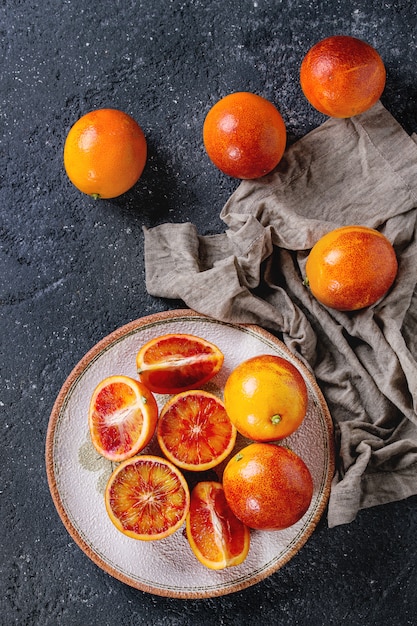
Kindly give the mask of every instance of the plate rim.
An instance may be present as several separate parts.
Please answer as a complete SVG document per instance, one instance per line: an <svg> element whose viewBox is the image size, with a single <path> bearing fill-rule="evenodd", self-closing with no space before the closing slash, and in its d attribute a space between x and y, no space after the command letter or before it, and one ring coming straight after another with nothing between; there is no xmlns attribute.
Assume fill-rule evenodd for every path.
<svg viewBox="0 0 417 626"><path fill-rule="evenodd" d="M47 480L53 502L64 527L77 545L93 562L108 574L131 587L158 596L182 599L197 599L222 596L248 588L267 578L288 563L305 544L314 531L327 506L330 495L331 485L335 469L335 454L334 427L330 412L324 397L313 374L295 353L274 335L258 325L227 322L213 318L190 309L173 309L150 314L131 321L119 327L102 338L91 348L84 355L72 369L61 387L52 407L48 423L45 445L45 460ZM126 335L144 326L185 317L194 317L206 319L214 323L232 327L244 328L250 330L275 344L279 344L280 349L296 362L306 376L316 395L326 427L328 457L326 478L322 486L318 506L300 537L297 537L285 556L279 562L257 572L241 581L237 580L220 587L182 591L169 588L155 587L141 581L134 580L108 563L96 552L88 544L73 525L66 511L60 495L54 470L54 454L55 430L67 396L83 371L99 355Z"/></svg>

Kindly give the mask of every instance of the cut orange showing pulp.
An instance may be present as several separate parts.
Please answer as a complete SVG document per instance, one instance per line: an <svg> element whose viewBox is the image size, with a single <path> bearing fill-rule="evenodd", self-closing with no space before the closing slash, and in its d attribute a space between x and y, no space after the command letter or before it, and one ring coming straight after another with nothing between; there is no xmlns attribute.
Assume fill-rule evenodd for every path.
<svg viewBox="0 0 417 626"><path fill-rule="evenodd" d="M155 431L158 414L158 407L155 399L152 394L141 382L120 374L106 378L98 384L94 391L90 402L89 413L89 429L93 445L100 454L109 460L119 462L133 456L142 450L150 441Z"/></svg>
<svg viewBox="0 0 417 626"><path fill-rule="evenodd" d="M191 389L199 388L215 376L222 367L224 356L217 346L199 337L188 334L168 334L154 338L143 345L137 355L136 362L139 378L151 391L161 394L174 394Z"/></svg>
<svg viewBox="0 0 417 626"><path fill-rule="evenodd" d="M208 568L218 570L228 567L238 565L244 561L248 553L250 545L250 530L234 514L227 503L221 483L214 481L202 481L195 486L191 493L190 507L186 520L186 533L191 549L199 561Z"/></svg>
<svg viewBox="0 0 417 626"><path fill-rule="evenodd" d="M225 459L233 450L236 439L236 431L227 414L223 403L219 398L208 392L201 390L191 390L173 396L162 408L156 431L158 442L162 451L169 460L183 469L194 471L203 471L213 468Z"/></svg>
<svg viewBox="0 0 417 626"><path fill-rule="evenodd" d="M109 516L116 528L126 535L134 539L146 541L162 539L171 535L184 524L189 508L190 500L189 488L186 481L180 470L167 460L157 456L149 455L139 455L123 462L114 470L107 484L105 495L105 505Z"/></svg>

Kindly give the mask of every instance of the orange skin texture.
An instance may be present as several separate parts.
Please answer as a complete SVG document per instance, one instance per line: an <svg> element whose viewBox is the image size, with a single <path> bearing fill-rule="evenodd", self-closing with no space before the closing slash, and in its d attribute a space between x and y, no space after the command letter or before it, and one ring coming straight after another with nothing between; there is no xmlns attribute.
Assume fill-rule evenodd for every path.
<svg viewBox="0 0 417 626"><path fill-rule="evenodd" d="M269 173L277 166L283 155L286 145L286 127L281 115L277 109L271 102L260 96L247 92L237 92L226 96L215 104L207 114L203 127L203 139L207 154L216 167L229 176L241 179L253 179L261 177Z"/></svg>
<svg viewBox="0 0 417 626"><path fill-rule="evenodd" d="M357 225L338 228L323 236L313 247L307 259L306 268L307 282L315 298L328 307L342 311L354 311L370 306L383 297L393 284L398 270L398 262L392 245L384 235L375 229Z"/></svg>
<svg viewBox="0 0 417 626"><path fill-rule="evenodd" d="M193 489L191 493L190 506L186 521L186 534L192 550L199 561L209 569L218 570L238 565L244 561L248 553L250 545L250 530L234 514L227 503L221 483L214 481L200 481Z"/></svg>
<svg viewBox="0 0 417 626"><path fill-rule="evenodd" d="M67 175L73 184L81 191L96 198L113 198L121 195L130 189L139 179L145 166L147 155L147 143L143 131L134 119L124 112L113 109L99 109L90 112L83 116L72 126L67 136L64 147L64 164Z"/></svg>
<svg viewBox="0 0 417 626"><path fill-rule="evenodd" d="M223 487L228 504L238 519L250 528L261 530L281 530L291 526L301 519L308 509L313 495L313 481L310 471L302 459L294 452L284 447L269 443L252 443L233 456L228 463L223 473Z"/></svg>
<svg viewBox="0 0 417 626"><path fill-rule="evenodd" d="M234 369L226 381L224 389L224 405L231 421L242 435L254 441L274 441L281 440L291 434L301 425L306 413L308 402L308 395L306 385L302 376L295 366L286 359L273 355L259 355L243 362Z"/></svg>
<svg viewBox="0 0 417 626"><path fill-rule="evenodd" d="M338 118L348 118L364 112L373 106L379 99L385 87L386 77L386 72L384 64L379 54L372 46L361 40L350 36L341 35L329 37L315 44L307 53L302 62L300 70L300 81L303 92L310 104L323 114Z"/></svg>

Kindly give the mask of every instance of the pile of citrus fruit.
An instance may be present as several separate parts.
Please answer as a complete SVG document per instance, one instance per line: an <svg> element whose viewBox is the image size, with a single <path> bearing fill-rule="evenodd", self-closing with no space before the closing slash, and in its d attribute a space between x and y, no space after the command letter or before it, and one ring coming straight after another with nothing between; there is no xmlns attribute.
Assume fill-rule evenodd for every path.
<svg viewBox="0 0 417 626"><path fill-rule="evenodd" d="M136 355L137 379L122 375L109 376L98 384L90 399L89 428L92 442L99 454L116 464L105 489L105 507L116 528L129 537L145 541L162 539L171 535L185 524L185 532L192 551L201 563L212 569L221 569L242 563L249 551L251 530L280 530L295 524L308 510L313 494L313 481L308 467L297 454L279 443L300 426L306 414L308 398L306 384L298 369L286 359L273 355L258 355L240 364L228 376L223 391L223 399L203 388L221 369L225 358L219 348L203 338L188 334L167 334L147 341ZM208 480L203 471L219 467L223 461L224 465L216 480ZM152 440L158 444L158 454L149 454L145 449ZM168 395L160 411L154 394ZM246 438L239 449L235 449L237 433ZM185 472L192 473L194 487L190 488Z"/></svg>

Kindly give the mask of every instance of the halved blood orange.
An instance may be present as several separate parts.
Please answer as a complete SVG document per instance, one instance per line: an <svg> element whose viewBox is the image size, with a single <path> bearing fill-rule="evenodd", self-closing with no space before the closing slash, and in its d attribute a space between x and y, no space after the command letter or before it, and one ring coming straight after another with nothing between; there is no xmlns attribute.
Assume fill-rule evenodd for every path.
<svg viewBox="0 0 417 626"><path fill-rule="evenodd" d="M190 506L186 521L186 534L192 550L199 561L208 568L218 570L237 565L243 562L247 556L250 545L250 530L234 514L227 503L221 483L214 481L201 481L193 489L191 493Z"/></svg>
<svg viewBox="0 0 417 626"><path fill-rule="evenodd" d="M107 484L105 495L105 506L111 520L122 533L132 538L145 541L162 539L171 535L183 525L189 509L190 499L189 489L186 481L180 470L166 459L152 455L139 455L125 461L114 470Z"/></svg>
<svg viewBox="0 0 417 626"><path fill-rule="evenodd" d="M155 431L158 414L158 407L155 399L151 392L140 382L129 377L121 375L114 375L106 378L97 385L90 400L89 415L89 428L93 445L100 454L111 461L119 462L133 456L142 450L150 441Z"/></svg>
<svg viewBox="0 0 417 626"><path fill-rule="evenodd" d="M223 403L217 396L202 390L191 390L174 395L162 408L156 431L158 441L161 449L167 458L179 467L193 471L202 471L213 468L221 462L230 454L234 447L236 439L236 431L227 414Z"/></svg>
<svg viewBox="0 0 417 626"><path fill-rule="evenodd" d="M141 347L137 355L136 362L139 378L152 392L163 394L174 394L191 389L199 388L211 379L222 367L224 356L218 347L202 338L193 335L181 333L177 334L168 334L154 338Z"/></svg>

